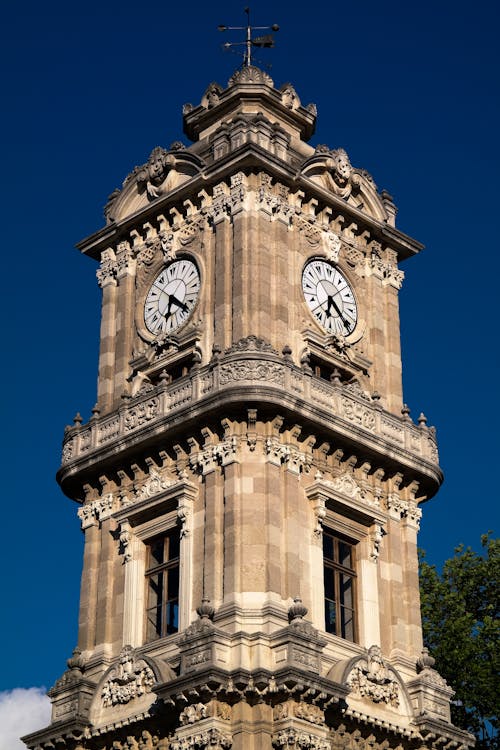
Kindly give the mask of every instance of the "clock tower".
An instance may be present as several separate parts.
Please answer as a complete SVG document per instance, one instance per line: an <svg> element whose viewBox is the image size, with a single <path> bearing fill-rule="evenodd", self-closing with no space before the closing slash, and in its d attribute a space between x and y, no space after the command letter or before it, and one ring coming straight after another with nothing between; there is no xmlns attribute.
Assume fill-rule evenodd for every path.
<svg viewBox="0 0 500 750"><path fill-rule="evenodd" d="M422 502L435 494L441 481L435 434L422 414L415 425L403 400L398 303L403 274L397 264L417 254L423 246L395 228L395 204L366 171L352 165L344 149L308 144L315 130L316 106L304 106L291 83L278 88L266 73L248 63L231 77L226 87L210 83L199 105L183 107L184 131L191 143L154 148L146 164L134 169L105 206L106 226L78 244L81 252L97 263L102 302L97 404L86 424L78 415L65 433L58 480L65 494L76 502L85 540L78 641L67 670L49 692L53 704L51 725L23 739L31 750L219 750L342 750L434 750L467 746L471 737L450 723L449 702L453 691L433 668L433 658L422 648L417 561L417 534Z"/></svg>

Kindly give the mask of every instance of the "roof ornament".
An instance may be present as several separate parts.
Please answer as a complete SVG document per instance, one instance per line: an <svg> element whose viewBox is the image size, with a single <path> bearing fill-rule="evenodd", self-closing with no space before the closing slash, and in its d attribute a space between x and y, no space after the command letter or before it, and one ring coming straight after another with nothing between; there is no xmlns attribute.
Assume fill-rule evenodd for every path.
<svg viewBox="0 0 500 750"><path fill-rule="evenodd" d="M223 48L227 50L237 46L244 46L246 50L242 53L243 59L243 67L252 67L252 47L263 48L270 48L274 47L274 37L272 33L252 38L252 32L258 30L265 30L275 32L279 31L279 27L276 23L271 26L251 26L250 21L250 8L245 6L244 11L247 16L247 22L246 26L234 26L218 25L218 31L226 31L241 30L246 31L246 40L242 42L228 42L224 43Z"/></svg>

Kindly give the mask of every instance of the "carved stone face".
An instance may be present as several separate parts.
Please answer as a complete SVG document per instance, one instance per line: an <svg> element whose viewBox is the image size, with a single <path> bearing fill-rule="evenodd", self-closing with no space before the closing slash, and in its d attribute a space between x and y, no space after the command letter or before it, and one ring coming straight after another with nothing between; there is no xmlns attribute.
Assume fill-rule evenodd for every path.
<svg viewBox="0 0 500 750"><path fill-rule="evenodd" d="M148 170L150 179L153 183L158 184L164 180L165 174L165 165L163 157L161 155L157 155L151 159L148 166Z"/></svg>

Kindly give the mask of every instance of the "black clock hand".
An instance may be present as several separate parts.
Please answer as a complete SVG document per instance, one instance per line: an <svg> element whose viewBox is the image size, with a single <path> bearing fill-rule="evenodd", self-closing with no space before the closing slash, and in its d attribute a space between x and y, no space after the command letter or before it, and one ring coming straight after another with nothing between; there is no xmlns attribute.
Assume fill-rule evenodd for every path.
<svg viewBox="0 0 500 750"><path fill-rule="evenodd" d="M170 295L169 302L169 308L172 302L174 304L181 308L184 312L189 312L189 309L187 305L183 302L179 300L174 295Z"/></svg>
<svg viewBox="0 0 500 750"><path fill-rule="evenodd" d="M330 306L333 305L338 315L344 324L348 331L350 330L350 325L348 321L344 317L340 309L331 295L328 295L327 300L327 314L330 315Z"/></svg>

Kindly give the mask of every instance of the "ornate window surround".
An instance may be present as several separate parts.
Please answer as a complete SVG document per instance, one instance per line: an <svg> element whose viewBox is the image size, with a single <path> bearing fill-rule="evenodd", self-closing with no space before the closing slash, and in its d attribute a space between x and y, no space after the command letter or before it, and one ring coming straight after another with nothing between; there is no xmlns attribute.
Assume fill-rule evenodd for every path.
<svg viewBox="0 0 500 750"><path fill-rule="evenodd" d="M179 633L190 624L192 617L192 558L193 554L192 533L192 507L198 492L197 487L184 479L170 485L155 496L126 507L114 514L120 528L120 543L124 549L125 580L123 624L123 642L134 647L142 646L146 641L145 624L147 543L153 538L163 534L170 529L180 526L179 597Z"/></svg>
<svg viewBox="0 0 500 750"><path fill-rule="evenodd" d="M377 561L387 519L386 513L379 508L360 499L360 489L351 474L346 474L336 478L333 482L319 478L305 490L314 514L314 532L317 542L311 549L312 581L312 602L311 613L314 626L323 632L325 627L324 581L323 574L323 524L332 531L350 539L356 544L356 569L357 579L355 608L357 613L357 642L364 647L380 641L380 621L378 587L378 568ZM340 637L329 634L332 639Z"/></svg>

